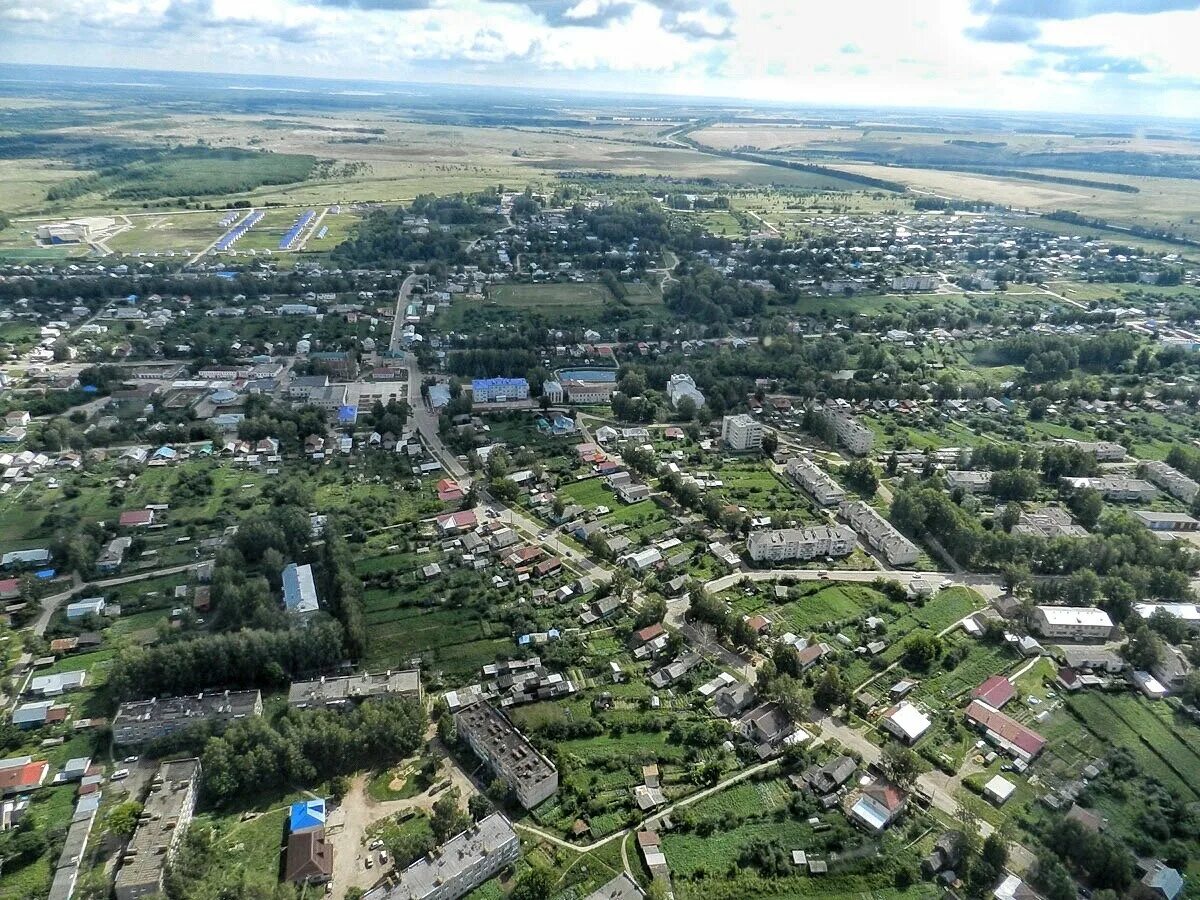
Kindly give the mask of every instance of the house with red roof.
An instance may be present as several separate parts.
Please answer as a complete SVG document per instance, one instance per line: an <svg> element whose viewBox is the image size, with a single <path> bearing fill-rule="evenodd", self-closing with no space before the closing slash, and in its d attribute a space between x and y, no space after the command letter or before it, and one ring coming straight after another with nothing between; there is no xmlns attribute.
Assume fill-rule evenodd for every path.
<svg viewBox="0 0 1200 900"><path fill-rule="evenodd" d="M1015 695L1015 687L1005 676L995 675L990 677L972 691L971 697L982 701L994 709L999 710Z"/></svg>
<svg viewBox="0 0 1200 900"><path fill-rule="evenodd" d="M436 519L439 534L445 536L457 534L474 529L478 524L478 518L473 510L465 510L440 516Z"/></svg>
<svg viewBox="0 0 1200 900"><path fill-rule="evenodd" d="M907 799L905 792L895 785L885 781L878 781L863 788L861 792L853 801L848 810L850 819L873 833L880 833L893 823L903 810Z"/></svg>
<svg viewBox="0 0 1200 900"><path fill-rule="evenodd" d="M465 494L461 486L456 482L450 479L441 479L437 485L437 493L439 501L444 502L458 502L462 500Z"/></svg>
<svg viewBox="0 0 1200 900"><path fill-rule="evenodd" d="M20 579L16 578L11 578L7 579L0 579L0 600L9 600L19 597L21 592Z"/></svg>
<svg viewBox="0 0 1200 900"><path fill-rule="evenodd" d="M975 699L969 704L965 713L967 720L983 732L987 740L1003 751L1026 762L1030 761L1040 754L1046 743L1046 739L1036 732L989 705L981 700Z"/></svg>
<svg viewBox="0 0 1200 900"><path fill-rule="evenodd" d="M141 509L122 512L119 517L119 526L129 528L148 527L153 524L155 515L154 510L148 509Z"/></svg>
<svg viewBox="0 0 1200 900"><path fill-rule="evenodd" d="M660 622L645 627L635 632L632 636L632 643L635 648L645 644L664 634L665 630Z"/></svg>
<svg viewBox="0 0 1200 900"><path fill-rule="evenodd" d="M5 796L27 792L39 787L45 782L49 771L49 763L45 761L34 761L29 757L17 757L0 761L0 795Z"/></svg>

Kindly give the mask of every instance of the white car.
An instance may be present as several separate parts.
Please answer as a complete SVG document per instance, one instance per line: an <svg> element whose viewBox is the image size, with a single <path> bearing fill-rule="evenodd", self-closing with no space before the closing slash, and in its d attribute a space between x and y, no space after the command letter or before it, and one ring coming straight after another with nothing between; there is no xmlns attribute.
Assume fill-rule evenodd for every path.
<svg viewBox="0 0 1200 900"><path fill-rule="evenodd" d="M117 781L125 779L130 774L128 769L123 768L114 772L110 778L110 781Z"/></svg>
<svg viewBox="0 0 1200 900"><path fill-rule="evenodd" d="M136 763L140 760L138 756L129 756L124 759L124 764L131 764Z"/></svg>

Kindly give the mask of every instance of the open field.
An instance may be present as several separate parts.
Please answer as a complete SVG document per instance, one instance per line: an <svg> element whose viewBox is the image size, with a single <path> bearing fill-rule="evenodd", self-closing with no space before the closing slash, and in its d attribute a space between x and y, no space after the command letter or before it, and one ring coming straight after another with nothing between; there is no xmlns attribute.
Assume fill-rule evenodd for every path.
<svg viewBox="0 0 1200 900"><path fill-rule="evenodd" d="M490 290L489 299L500 306L551 311L598 307L615 302L612 294L604 285L597 283L513 284L502 284ZM657 290L646 284L631 284L626 286L628 303L637 304L650 304L659 302L660 296Z"/></svg>

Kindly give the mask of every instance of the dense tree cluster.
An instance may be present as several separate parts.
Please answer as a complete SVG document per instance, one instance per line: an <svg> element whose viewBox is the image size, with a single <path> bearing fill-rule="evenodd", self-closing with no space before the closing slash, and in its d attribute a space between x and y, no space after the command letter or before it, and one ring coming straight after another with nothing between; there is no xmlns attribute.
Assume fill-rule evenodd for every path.
<svg viewBox="0 0 1200 900"><path fill-rule="evenodd" d="M305 628L280 631L247 630L229 634L211 634L157 645L153 647L123 650L115 658L109 681L110 692L118 699L158 696L169 697L220 687L254 688L279 688L297 678L331 669L345 658L342 627L336 622L323 622Z"/></svg>
<svg viewBox="0 0 1200 900"><path fill-rule="evenodd" d="M209 740L201 756L204 794L209 801L219 805L249 794L308 784L368 767L389 765L412 754L419 746L428 721L422 705L409 699L370 700L349 711L287 710L274 721L255 716L235 722L220 736Z"/></svg>

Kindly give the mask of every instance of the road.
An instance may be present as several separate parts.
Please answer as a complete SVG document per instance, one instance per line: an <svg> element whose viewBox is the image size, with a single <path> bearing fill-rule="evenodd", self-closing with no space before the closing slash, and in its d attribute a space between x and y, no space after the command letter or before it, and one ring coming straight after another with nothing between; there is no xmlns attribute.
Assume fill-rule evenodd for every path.
<svg viewBox="0 0 1200 900"><path fill-rule="evenodd" d="M415 274L410 274L403 281L398 293L392 331L389 343L389 350L394 353L399 352L403 349L401 337L404 323L405 311L412 291L419 277Z"/></svg>
<svg viewBox="0 0 1200 900"><path fill-rule="evenodd" d="M618 839L623 839L626 834L640 830L669 815L676 810L700 801L731 786L779 764L779 758L763 762L742 770L711 787L685 797L658 810L644 819L638 824L609 835L590 844L582 846L570 843L538 828L521 823L514 825L518 829L537 836L557 846L580 853L587 853L600 848Z"/></svg>
<svg viewBox="0 0 1200 900"><path fill-rule="evenodd" d="M330 815L328 826L329 839L334 848L333 897L341 899L350 888L370 889L388 870L379 864L377 851L372 854L376 864L370 869L366 869L363 857L368 854L366 835L371 825L385 818L410 810L432 811L433 804L444 792L433 795L427 791L410 798L386 801L375 800L366 791L367 775L361 774L352 779L351 788ZM477 791L468 776L447 758L432 783L436 784L448 779L459 792L460 805L464 808L469 797Z"/></svg>
<svg viewBox="0 0 1200 900"><path fill-rule="evenodd" d="M507 504L492 497L482 484L477 484L476 492L481 504L478 513L482 518L489 507L497 510L504 521L523 533L528 541L537 544L549 553L556 555L596 582L606 582L612 579L612 572L561 540L552 531L544 538L539 535L547 529L545 525ZM441 440L438 425L438 418L428 406L421 394L422 373L414 354L406 354L405 364L408 380L408 401L413 422L424 445L442 465L445 471L465 488L469 487L472 479L466 468Z"/></svg>
<svg viewBox="0 0 1200 900"><path fill-rule="evenodd" d="M825 580L832 582L842 581L864 583L869 583L881 577L899 582L907 587L914 581L924 581L938 585L947 580L956 586L970 587L988 599L1000 596L1003 591L1001 581L997 576L939 571L899 571L818 569L771 569L734 573L707 582L703 588L710 593L719 593L744 580L756 582L789 579L800 581Z"/></svg>
<svg viewBox="0 0 1200 900"><path fill-rule="evenodd" d="M94 581L85 582L76 575L73 586L68 590L44 597L39 600L42 611L32 625L31 630L40 637L44 634L55 611L61 603L86 584L89 588L102 589L154 578L185 572L211 560L199 560L176 566L154 569L128 575Z"/></svg>

